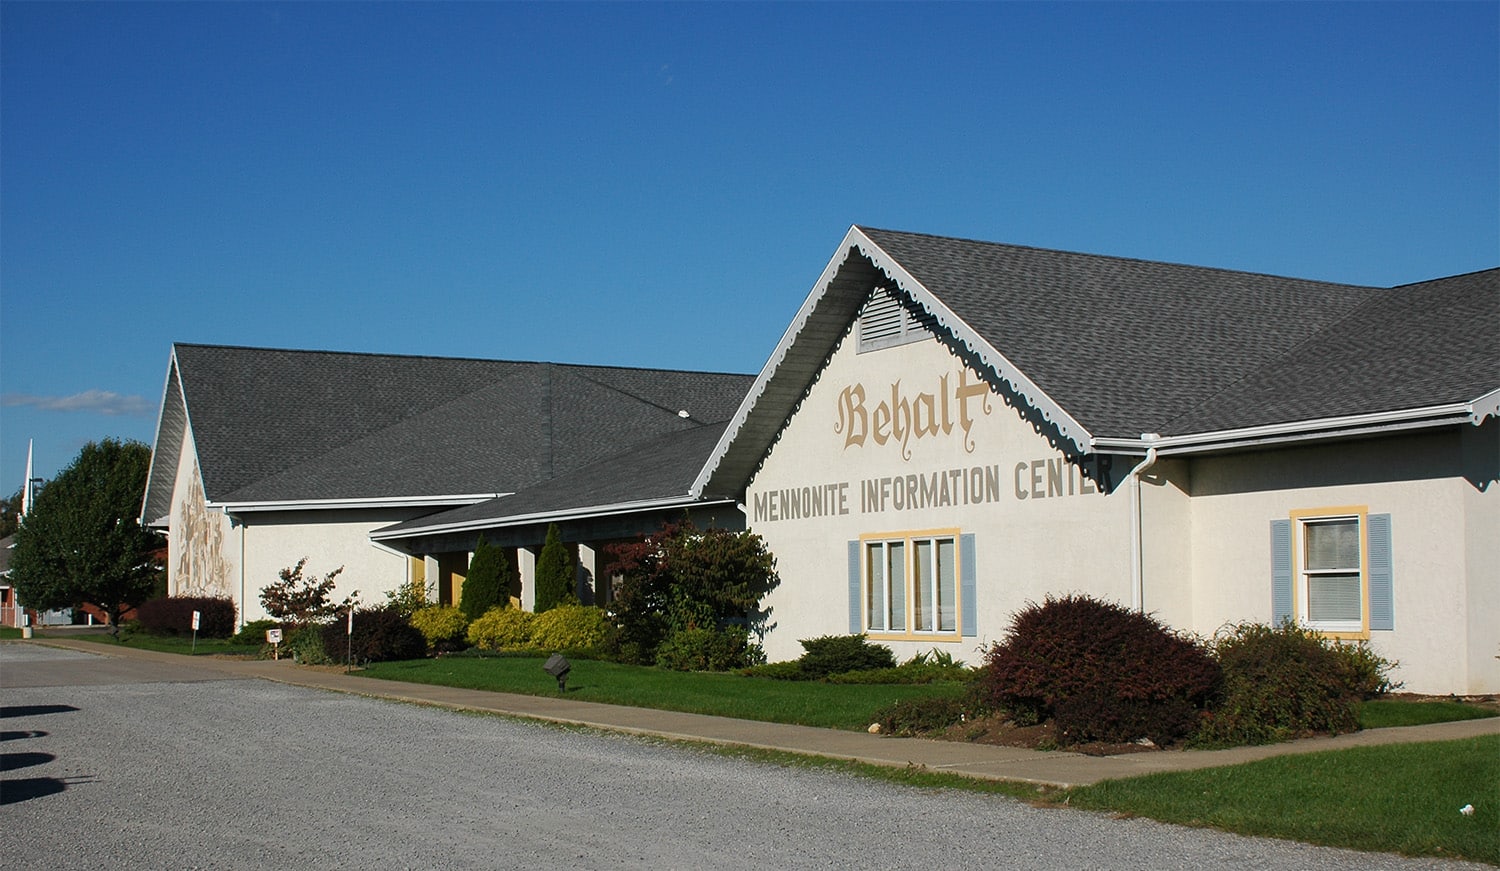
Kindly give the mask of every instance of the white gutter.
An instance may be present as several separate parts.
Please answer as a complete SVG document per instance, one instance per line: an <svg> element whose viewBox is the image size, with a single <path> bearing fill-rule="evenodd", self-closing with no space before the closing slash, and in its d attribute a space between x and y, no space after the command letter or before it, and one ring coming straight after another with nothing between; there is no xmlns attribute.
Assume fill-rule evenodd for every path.
<svg viewBox="0 0 1500 871"><path fill-rule="evenodd" d="M1229 447L1324 439L1336 435L1354 435L1404 429L1452 425L1458 423L1481 423L1489 414L1476 403L1458 403L1414 409L1295 422L1174 436L1143 437L1138 439L1097 437L1093 440L1096 451L1103 453L1118 451L1135 452L1151 447L1165 455L1198 452Z"/></svg>
<svg viewBox="0 0 1500 871"><path fill-rule="evenodd" d="M512 493L482 493L472 494L402 497L364 497L337 499L290 500L251 502L208 502L206 506L232 513L268 511L346 509L355 508L451 507L460 507L479 503Z"/></svg>
<svg viewBox="0 0 1500 871"><path fill-rule="evenodd" d="M405 539L418 536L482 530L523 525L530 523L587 519L657 509L735 504L734 500L728 498L709 500L696 499L689 495L677 497L562 510L482 519L414 528L408 528L392 532L373 532L369 535L372 541Z"/></svg>
<svg viewBox="0 0 1500 871"><path fill-rule="evenodd" d="M1156 463L1158 456L1156 447L1149 447L1145 458L1128 473L1131 491L1130 496L1131 538L1132 608L1139 613L1144 610L1144 600L1143 581L1144 571L1143 524L1140 477ZM1152 439L1155 434L1143 434L1142 440L1147 441Z"/></svg>

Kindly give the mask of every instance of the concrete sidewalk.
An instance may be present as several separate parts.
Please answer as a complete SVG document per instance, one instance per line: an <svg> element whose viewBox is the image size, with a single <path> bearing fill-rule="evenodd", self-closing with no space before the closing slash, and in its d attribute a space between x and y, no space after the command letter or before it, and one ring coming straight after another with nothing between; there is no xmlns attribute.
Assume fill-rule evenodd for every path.
<svg viewBox="0 0 1500 871"><path fill-rule="evenodd" d="M132 661L148 671L159 668L162 680L220 678L265 679L293 685L450 708L499 714L660 738L756 748L898 767L910 766L980 778L1021 782L1050 787L1067 787L1158 772L1187 770L1232 765L1276 756L1386 744L1448 740L1500 733L1500 718L1373 730L1273 745L1213 751L1166 750L1102 757L1059 751L1039 751L989 745L893 737L570 700L561 696L529 696L371 679L329 670L301 667L287 661L280 662L193 657L116 647L82 640L50 637L30 642Z"/></svg>

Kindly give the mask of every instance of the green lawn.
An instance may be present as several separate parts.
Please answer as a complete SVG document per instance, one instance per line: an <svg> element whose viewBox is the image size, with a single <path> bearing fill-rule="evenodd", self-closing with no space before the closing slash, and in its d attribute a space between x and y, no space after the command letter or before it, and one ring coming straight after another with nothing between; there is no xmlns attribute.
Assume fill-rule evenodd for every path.
<svg viewBox="0 0 1500 871"><path fill-rule="evenodd" d="M1500 735L1453 741L1371 747L1278 757L1239 766L1140 777L1070 790L1066 797L1071 806L1138 815L1168 822L1361 850L1462 858L1500 865ZM1471 817L1459 813L1466 804L1477 809Z"/></svg>
<svg viewBox="0 0 1500 871"><path fill-rule="evenodd" d="M1433 723L1487 718L1499 715L1495 710L1453 701L1436 700L1432 701L1415 701L1387 699L1362 702L1358 720L1362 729L1423 725Z"/></svg>
<svg viewBox="0 0 1500 871"><path fill-rule="evenodd" d="M0 640L9 640L22 638L22 630L16 627L0 626Z"/></svg>
<svg viewBox="0 0 1500 871"><path fill-rule="evenodd" d="M874 712L893 702L910 697L963 694L964 686L957 684L909 685L845 685L752 678L731 674L689 673L577 659L567 680L567 697L571 699L849 730L865 729L874 719ZM458 657L373 664L359 673L369 677L533 695L556 695L556 682L542 670L543 658L504 655L500 657Z"/></svg>
<svg viewBox="0 0 1500 871"><path fill-rule="evenodd" d="M161 636L137 632L123 634L118 638L107 633L70 635L66 637L106 645L126 646L134 648L187 655L257 655L261 648L260 644L242 645L233 643L230 639L218 639L198 638L195 646L192 636Z"/></svg>

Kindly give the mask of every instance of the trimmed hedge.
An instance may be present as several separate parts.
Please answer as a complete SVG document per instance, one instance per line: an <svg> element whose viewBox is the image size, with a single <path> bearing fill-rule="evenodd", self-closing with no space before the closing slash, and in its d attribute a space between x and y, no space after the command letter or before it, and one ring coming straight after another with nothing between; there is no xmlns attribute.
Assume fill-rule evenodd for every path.
<svg viewBox="0 0 1500 871"><path fill-rule="evenodd" d="M610 635L613 627L604 611L598 607L573 604L560 604L542 613L536 615L530 626L530 646L546 651L586 651L601 648Z"/></svg>
<svg viewBox="0 0 1500 871"><path fill-rule="evenodd" d="M224 597L164 597L144 602L137 611L136 619L143 630L156 635L192 635L192 611L200 611L200 626L197 636L207 638L231 638L236 632L236 610L232 600Z"/></svg>
<svg viewBox="0 0 1500 871"><path fill-rule="evenodd" d="M448 606L428 606L414 611L409 619L412 626L422 633L428 645L435 650L451 651L463 648L469 620L459 608Z"/></svg>
<svg viewBox="0 0 1500 871"><path fill-rule="evenodd" d="M530 647L531 625L537 616L533 613L513 608L495 607L470 624L466 637L471 645L485 650L526 649Z"/></svg>

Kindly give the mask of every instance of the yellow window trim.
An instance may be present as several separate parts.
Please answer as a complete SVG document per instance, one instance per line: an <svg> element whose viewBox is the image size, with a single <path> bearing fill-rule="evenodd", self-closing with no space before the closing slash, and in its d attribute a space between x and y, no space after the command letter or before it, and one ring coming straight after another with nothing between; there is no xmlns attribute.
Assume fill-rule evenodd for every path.
<svg viewBox="0 0 1500 871"><path fill-rule="evenodd" d="M934 529L866 533L859 536L861 568L861 623L869 639L879 641L908 641L954 643L961 642L964 610L967 606L962 597L962 548L960 544L961 528L938 528ZM954 569L955 592L957 600L955 610L955 630L950 632L922 632L909 629L903 632L872 631L867 627L868 605L866 587L868 580L868 567L865 562L869 542L903 541L907 545L908 579L910 575L910 562L916 550L910 546L915 539L950 538L954 541L955 564ZM911 601L908 596L906 621L909 627L914 620Z"/></svg>
<svg viewBox="0 0 1500 871"><path fill-rule="evenodd" d="M1340 518L1357 517L1359 524L1360 542L1361 629L1357 631L1335 631L1313 630L1323 637L1338 640L1366 640L1370 638L1369 622L1368 505L1351 505L1292 510L1289 515L1293 525L1293 612L1295 623L1310 629L1302 611L1305 588L1304 562L1305 552L1303 532L1305 521L1332 520Z"/></svg>

